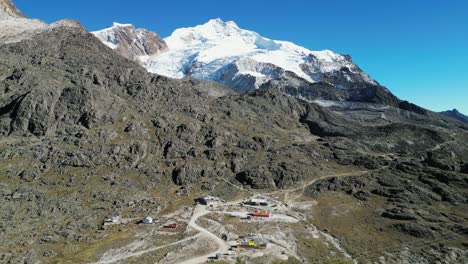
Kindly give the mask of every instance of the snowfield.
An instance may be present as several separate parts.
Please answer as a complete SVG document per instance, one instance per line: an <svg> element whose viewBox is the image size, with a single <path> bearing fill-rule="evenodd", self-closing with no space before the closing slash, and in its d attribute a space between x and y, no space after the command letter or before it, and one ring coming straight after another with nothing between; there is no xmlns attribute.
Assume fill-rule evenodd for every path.
<svg viewBox="0 0 468 264"><path fill-rule="evenodd" d="M235 22L224 22L219 19L213 19L202 25L191 28L176 29L172 35L164 39L169 47L169 52L150 58L145 64L148 71L176 78L182 78L191 70L191 75L196 78L213 80L215 73L223 67L242 58L249 58L256 62L269 63L277 66L285 70L293 72L300 77L312 82L312 78L301 69L300 65L306 62L308 55L312 54L324 62L334 62L333 67L325 66L325 71L337 70L347 63L343 56L327 51L314 52L289 42L272 40L264 37L255 32L239 28Z"/></svg>

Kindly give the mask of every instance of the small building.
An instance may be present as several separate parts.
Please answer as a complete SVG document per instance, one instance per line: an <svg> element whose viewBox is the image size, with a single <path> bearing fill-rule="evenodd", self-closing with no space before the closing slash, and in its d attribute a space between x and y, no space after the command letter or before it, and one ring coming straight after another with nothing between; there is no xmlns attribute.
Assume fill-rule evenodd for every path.
<svg viewBox="0 0 468 264"><path fill-rule="evenodd" d="M228 241L233 241L239 239L239 238L236 234L228 232L224 234L221 237L223 240L227 242Z"/></svg>
<svg viewBox="0 0 468 264"><path fill-rule="evenodd" d="M171 224L167 224L163 226L163 228L172 229L176 229L179 225L176 223L169 223Z"/></svg>
<svg viewBox="0 0 468 264"><path fill-rule="evenodd" d="M238 247L245 248L266 248L269 242L269 240L260 236L249 236L237 241L239 242Z"/></svg>
<svg viewBox="0 0 468 264"><path fill-rule="evenodd" d="M267 200L262 198L254 198L250 199L247 203L247 204L257 206L268 206L269 204Z"/></svg>
<svg viewBox="0 0 468 264"><path fill-rule="evenodd" d="M112 218L111 216L110 222L114 224L117 224L121 222L121 217L119 216L113 216Z"/></svg>
<svg viewBox="0 0 468 264"><path fill-rule="evenodd" d="M152 224L154 220L153 219L152 217L147 217L145 218L144 218L142 222L144 223L142 224Z"/></svg>
<svg viewBox="0 0 468 264"><path fill-rule="evenodd" d="M203 205L209 206L213 206L218 205L222 203L222 200L220 198L212 196L202 196L198 198L195 200L199 203Z"/></svg>
<svg viewBox="0 0 468 264"><path fill-rule="evenodd" d="M122 223L122 220L120 216L112 216L112 217L105 219L103 225L104 227L113 225L117 225Z"/></svg>
<svg viewBox="0 0 468 264"><path fill-rule="evenodd" d="M271 213L269 210L254 210L252 214L253 216L258 217L268 217L266 218L270 217Z"/></svg>

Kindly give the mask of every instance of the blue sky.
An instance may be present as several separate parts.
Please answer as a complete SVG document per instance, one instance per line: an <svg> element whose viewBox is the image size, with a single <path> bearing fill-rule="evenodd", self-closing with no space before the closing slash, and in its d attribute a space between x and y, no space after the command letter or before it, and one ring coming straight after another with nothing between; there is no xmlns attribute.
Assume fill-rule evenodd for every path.
<svg viewBox="0 0 468 264"><path fill-rule="evenodd" d="M26 0L14 0L17 5L27 16L51 22L64 18L78 19L89 30L96 30L110 26L112 22L131 23L154 31L165 38L176 28L201 24L212 18L220 18L224 20L234 20L240 27L256 31L266 37L291 41L313 50L329 49L340 53L352 55L353 59L359 66L401 98L435 111L439 111L456 108L468 115L468 0L353 0L291 0L287 1L251 0L221 1L217 0L189 1L172 0L168 1L140 0L125 1L111 0L81 0L77 1L47 0L36 1Z"/></svg>

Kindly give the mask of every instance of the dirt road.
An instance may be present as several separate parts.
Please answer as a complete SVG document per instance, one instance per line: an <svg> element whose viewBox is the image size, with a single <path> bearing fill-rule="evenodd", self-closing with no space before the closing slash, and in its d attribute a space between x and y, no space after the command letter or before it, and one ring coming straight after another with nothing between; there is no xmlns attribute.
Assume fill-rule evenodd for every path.
<svg viewBox="0 0 468 264"><path fill-rule="evenodd" d="M181 264L195 264L204 263L208 261L210 257L214 257L218 253L222 254L227 253L229 249L229 245L223 240L217 236L206 229L196 224L196 221L201 217L211 212L204 207L205 206L197 205L195 208L193 215L188 225L194 229L200 232L201 236L204 236L208 238L218 245L218 249L205 255L192 258L185 261L181 262Z"/></svg>
<svg viewBox="0 0 468 264"><path fill-rule="evenodd" d="M197 234L197 235L186 238L172 243L160 246L150 248L145 250L137 251L132 252L131 250L125 248L121 250L111 251L103 255L103 257L97 262L93 264L109 264L114 263L134 257L136 257L167 247L172 246L193 240L199 237L200 235L201 234Z"/></svg>
<svg viewBox="0 0 468 264"><path fill-rule="evenodd" d="M204 228L196 224L196 221L201 217L211 212L204 207L205 206L197 205L194 210L192 217L188 225L188 226L200 232L196 235L177 241L173 243L160 246L154 247L144 250L138 251L134 251L127 248L106 253L98 262L94 264L107 264L114 263L134 257L142 256L142 255L167 247L172 246L193 240L194 240L202 236L209 238L212 241L217 244L218 248L217 250L205 255L192 258L180 263L185 264L195 264L204 263L208 261L210 257L214 257L219 253L223 254L228 252L229 246L225 241L215 235Z"/></svg>
<svg viewBox="0 0 468 264"><path fill-rule="evenodd" d="M345 177L362 176L370 172L373 172L382 170L388 168L388 166L387 166L374 170L367 170L345 173L335 174L331 175L327 175L313 179L313 180L305 184L295 188L277 191L269 193L267 194L271 195L279 193L284 193L285 197L285 203L289 203L289 202L297 199L303 196L306 188L314 184L319 181L327 179L329 179L337 177ZM289 198L291 193L298 193L291 199Z"/></svg>

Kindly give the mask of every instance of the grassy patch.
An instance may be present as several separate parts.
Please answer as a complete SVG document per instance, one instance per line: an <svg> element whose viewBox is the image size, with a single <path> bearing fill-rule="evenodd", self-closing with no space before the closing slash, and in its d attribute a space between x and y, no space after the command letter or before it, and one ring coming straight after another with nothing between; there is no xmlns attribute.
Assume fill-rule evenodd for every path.
<svg viewBox="0 0 468 264"><path fill-rule="evenodd" d="M286 260L276 260L270 263L275 264L301 264L302 262L296 259L290 259Z"/></svg>
<svg viewBox="0 0 468 264"><path fill-rule="evenodd" d="M375 213L380 206L377 198L373 205L369 204L362 204L351 197L342 193L330 192L321 195L318 199L318 205L312 221L318 228L327 232L340 239L342 245L351 255L360 257L366 261L377 261L379 256L383 255L388 247L393 247L398 243L399 239L398 234L390 230L383 229L384 225L382 218Z"/></svg>
<svg viewBox="0 0 468 264"><path fill-rule="evenodd" d="M92 262L97 260L99 255L110 249L119 247L129 243L133 240L133 235L129 232L117 232L111 234L104 238L100 240L89 243L73 243L61 246L56 251L61 253L59 253L54 262L57 263L87 263Z"/></svg>
<svg viewBox="0 0 468 264"><path fill-rule="evenodd" d="M134 257L129 259L125 261L125 263L132 264L151 263L159 263L167 254L173 250L173 248L169 247L165 247L167 248L162 248L149 253L139 257Z"/></svg>
<svg viewBox="0 0 468 264"><path fill-rule="evenodd" d="M353 264L353 261L352 260L336 258L335 258L328 260L322 263L325 264Z"/></svg>

